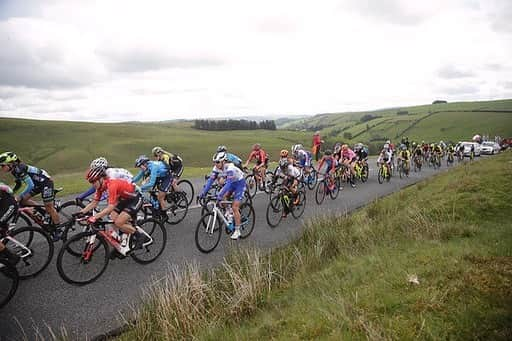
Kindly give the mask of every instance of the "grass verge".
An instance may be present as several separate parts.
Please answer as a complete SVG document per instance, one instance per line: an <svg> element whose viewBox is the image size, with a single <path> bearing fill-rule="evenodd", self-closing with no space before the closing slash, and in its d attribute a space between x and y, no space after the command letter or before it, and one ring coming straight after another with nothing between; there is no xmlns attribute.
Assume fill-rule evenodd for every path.
<svg viewBox="0 0 512 341"><path fill-rule="evenodd" d="M148 290L145 303L136 313L136 321L119 340L141 339L145 340L194 338L211 340L228 339L316 339L320 338L393 339L510 339L512 334L512 239L510 215L512 204L512 153L506 153L490 160L468 164L377 201L349 216L315 218L307 223L303 235L290 244L267 253L259 250L234 250L221 266L208 272L202 272L194 265L175 271Z"/></svg>

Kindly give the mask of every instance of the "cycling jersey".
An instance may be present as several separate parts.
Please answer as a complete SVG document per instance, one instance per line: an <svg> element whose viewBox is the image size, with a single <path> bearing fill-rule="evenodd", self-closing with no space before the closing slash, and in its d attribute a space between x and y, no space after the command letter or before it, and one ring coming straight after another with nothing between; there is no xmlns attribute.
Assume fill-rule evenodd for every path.
<svg viewBox="0 0 512 341"><path fill-rule="evenodd" d="M250 153L248 158L249 162L253 160L254 159L256 159L257 163L258 166L264 163L266 164L268 161L268 157L266 153L263 149L258 149L260 150L254 150Z"/></svg>
<svg viewBox="0 0 512 341"><path fill-rule="evenodd" d="M134 198L137 194L135 184L126 181L122 179L113 179L105 178L102 187L97 190L95 196L94 200L100 201L104 192L107 191L108 195L108 204L113 205L117 204L120 199L129 199Z"/></svg>
<svg viewBox="0 0 512 341"><path fill-rule="evenodd" d="M15 186L13 190L15 192L17 192L24 182L27 186L23 192L19 195L22 197L26 194L31 192L35 188L43 186L47 181L51 181L49 174L44 170L33 166L27 165L23 163L15 164L11 172L15 179Z"/></svg>
<svg viewBox="0 0 512 341"><path fill-rule="evenodd" d="M359 161L366 160L368 156L368 152L363 148L362 148L356 152L356 156L357 156Z"/></svg>
<svg viewBox="0 0 512 341"><path fill-rule="evenodd" d="M378 163L382 163L383 161L389 164L391 160L392 156L391 152L384 149L385 150L382 150L377 161Z"/></svg>
<svg viewBox="0 0 512 341"><path fill-rule="evenodd" d="M217 196L217 200L222 200L226 193L232 192L235 201L241 201L243 198L246 186L246 183L244 177L244 173L232 163L225 163L222 171L222 176L226 177L227 180L225 184L218 194Z"/></svg>
<svg viewBox="0 0 512 341"><path fill-rule="evenodd" d="M241 168L242 164L242 159L235 155L236 154L226 153L226 157L228 162L232 163L236 166L240 168Z"/></svg>
<svg viewBox="0 0 512 341"><path fill-rule="evenodd" d="M278 167L276 174L278 176L284 176L291 177L296 179L300 178L301 174L301 172L299 168L295 167L292 165L288 165L285 171L282 170L281 167Z"/></svg>
<svg viewBox="0 0 512 341"><path fill-rule="evenodd" d="M324 163L326 164L327 168L327 169L326 173L332 171L334 171L337 162L333 156L324 156L321 160L318 166L318 170L320 171L321 170Z"/></svg>
<svg viewBox="0 0 512 341"><path fill-rule="evenodd" d="M307 167L311 166L312 154L302 149L300 149L296 152L297 160L298 160L301 167Z"/></svg>
<svg viewBox="0 0 512 341"><path fill-rule="evenodd" d="M355 161L356 155L350 148L346 148L348 149L342 150L341 155L343 159L347 159L351 161L351 162Z"/></svg>
<svg viewBox="0 0 512 341"><path fill-rule="evenodd" d="M158 185L158 189L162 191L167 191L172 183L172 178L169 172L168 168L164 162L158 161L149 161L147 163L147 167L146 171L142 170L133 178L132 182L135 183L142 179L145 176L149 176L150 178L148 182L141 186L141 191L147 191L151 189L156 185Z"/></svg>
<svg viewBox="0 0 512 341"><path fill-rule="evenodd" d="M131 183L133 179L133 175L127 170L123 168L107 168L106 171L106 176L111 179L121 179L127 181ZM96 190L94 186L91 186L91 188L85 192L77 196L77 199L82 200L83 200L93 194Z"/></svg>

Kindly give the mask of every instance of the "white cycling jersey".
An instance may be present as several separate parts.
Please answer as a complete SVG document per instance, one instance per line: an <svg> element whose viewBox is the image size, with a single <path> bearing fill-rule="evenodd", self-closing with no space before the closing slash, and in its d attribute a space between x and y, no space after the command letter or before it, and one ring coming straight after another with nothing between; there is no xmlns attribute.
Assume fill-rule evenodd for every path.
<svg viewBox="0 0 512 341"><path fill-rule="evenodd" d="M295 178L299 178L301 176L301 172L299 168L289 164L285 172L282 171L280 167L277 169L277 173L276 173L279 177L279 175L290 176Z"/></svg>
<svg viewBox="0 0 512 341"><path fill-rule="evenodd" d="M128 170L121 168L107 168L106 170L106 174L108 178L115 179L122 179L128 181L128 182L132 182L133 176Z"/></svg>
<svg viewBox="0 0 512 341"><path fill-rule="evenodd" d="M233 163L225 163L224 166L222 175L226 177L228 181L233 182L239 181L244 179L244 174L242 170L234 165Z"/></svg>

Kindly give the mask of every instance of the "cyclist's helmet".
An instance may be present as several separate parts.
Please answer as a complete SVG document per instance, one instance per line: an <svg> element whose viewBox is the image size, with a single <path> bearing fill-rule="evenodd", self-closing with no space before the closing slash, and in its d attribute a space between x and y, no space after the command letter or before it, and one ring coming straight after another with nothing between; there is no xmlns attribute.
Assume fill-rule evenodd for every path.
<svg viewBox="0 0 512 341"><path fill-rule="evenodd" d="M417 146L416 142L412 142L412 146L413 148Z"/></svg>
<svg viewBox="0 0 512 341"><path fill-rule="evenodd" d="M15 153L11 152L5 152L0 155L0 165L10 164L15 162L19 161L19 159L17 155Z"/></svg>
<svg viewBox="0 0 512 341"><path fill-rule="evenodd" d="M90 168L91 169L100 168L104 168L105 170L108 166L108 162L107 159L103 157L99 157L91 161Z"/></svg>
<svg viewBox="0 0 512 341"><path fill-rule="evenodd" d="M105 169L101 167L97 167L99 168L92 168L87 172L86 177L86 178L89 183L93 183L106 175Z"/></svg>
<svg viewBox="0 0 512 341"><path fill-rule="evenodd" d="M389 145L390 143L391 145L391 141L390 140L386 140L386 142L385 143Z"/></svg>
<svg viewBox="0 0 512 341"><path fill-rule="evenodd" d="M227 147L223 145L219 145L217 148L217 153L224 152L228 151L227 150Z"/></svg>
<svg viewBox="0 0 512 341"><path fill-rule="evenodd" d="M330 150L325 150L324 155L328 156L332 155L332 151Z"/></svg>
<svg viewBox="0 0 512 341"><path fill-rule="evenodd" d="M385 143L383 147L385 150L388 150L390 146L389 145L388 143Z"/></svg>
<svg viewBox="0 0 512 341"><path fill-rule="evenodd" d="M359 151L359 150L363 149L363 145L362 143L358 143L354 145L354 149L355 151Z"/></svg>
<svg viewBox="0 0 512 341"><path fill-rule="evenodd" d="M145 164L150 161L148 157L145 155L141 155L136 159L135 163L135 167L139 167Z"/></svg>
<svg viewBox="0 0 512 341"><path fill-rule="evenodd" d="M281 159L279 162L279 167L283 170L287 168L289 164L288 160L286 159Z"/></svg>
<svg viewBox="0 0 512 341"><path fill-rule="evenodd" d="M404 151L407 149L405 144L401 144L400 147L401 150Z"/></svg>
<svg viewBox="0 0 512 341"><path fill-rule="evenodd" d="M164 152L163 148L158 146L155 146L152 150L152 154L155 156Z"/></svg>
<svg viewBox="0 0 512 341"><path fill-rule="evenodd" d="M259 150L261 147L262 146L258 143L257 143L253 145L253 150Z"/></svg>
<svg viewBox="0 0 512 341"><path fill-rule="evenodd" d="M289 154L288 150L281 150L280 152L280 156L281 158L285 158L288 157Z"/></svg>
<svg viewBox="0 0 512 341"><path fill-rule="evenodd" d="M298 151L303 149L303 145L301 144L296 144L292 147L292 151L294 154L298 152Z"/></svg>
<svg viewBox="0 0 512 341"><path fill-rule="evenodd" d="M218 152L220 153L216 153L213 158L213 162L218 163L227 159L227 156L225 152Z"/></svg>

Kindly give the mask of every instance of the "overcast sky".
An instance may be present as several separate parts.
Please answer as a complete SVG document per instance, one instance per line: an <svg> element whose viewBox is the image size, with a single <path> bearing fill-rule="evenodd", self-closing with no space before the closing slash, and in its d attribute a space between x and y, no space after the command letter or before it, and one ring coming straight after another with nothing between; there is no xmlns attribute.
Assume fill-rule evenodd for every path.
<svg viewBox="0 0 512 341"><path fill-rule="evenodd" d="M458 100L480 100L512 98L512 0L324 0L320 1L278 0L245 1L241 0L84 1L66 0L0 0L0 117L101 121L150 120L268 114L285 115L348 111L428 103L435 99Z"/></svg>

